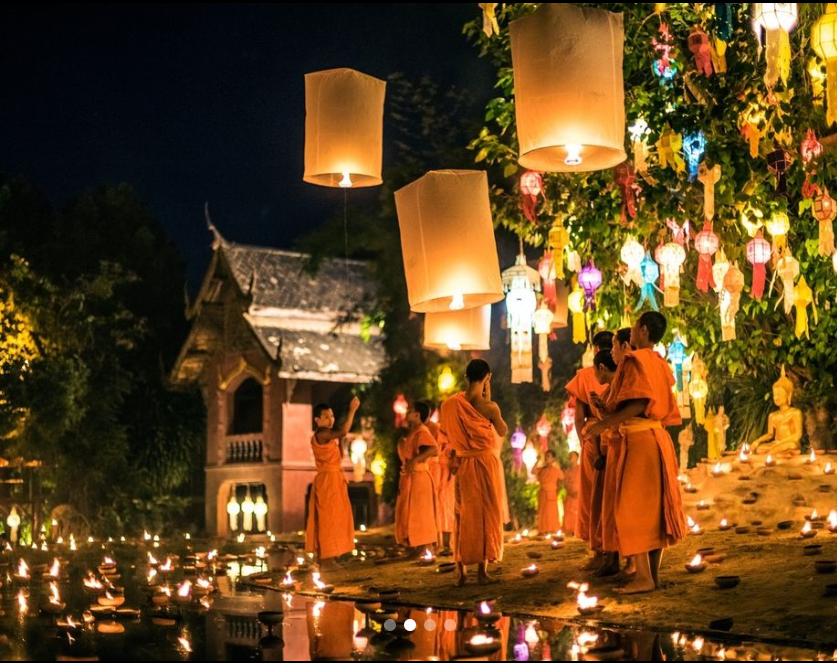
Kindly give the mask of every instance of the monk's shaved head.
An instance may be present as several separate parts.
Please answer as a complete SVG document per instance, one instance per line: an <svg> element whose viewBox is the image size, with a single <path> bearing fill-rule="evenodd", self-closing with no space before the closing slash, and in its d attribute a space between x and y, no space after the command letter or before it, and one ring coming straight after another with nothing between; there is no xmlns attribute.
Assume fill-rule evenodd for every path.
<svg viewBox="0 0 837 663"><path fill-rule="evenodd" d="M665 316L659 312L655 311L647 311L640 316L638 323L639 327L645 327L648 331L648 337L650 342L657 343L661 341L667 328L667 322Z"/></svg>
<svg viewBox="0 0 837 663"><path fill-rule="evenodd" d="M593 338L592 342L594 347L598 350L610 350L612 346L613 333L609 331L599 331Z"/></svg>
<svg viewBox="0 0 837 663"><path fill-rule="evenodd" d="M469 383L478 383L485 379L491 372L490 366L485 360L477 358L470 361L466 369L466 377Z"/></svg>

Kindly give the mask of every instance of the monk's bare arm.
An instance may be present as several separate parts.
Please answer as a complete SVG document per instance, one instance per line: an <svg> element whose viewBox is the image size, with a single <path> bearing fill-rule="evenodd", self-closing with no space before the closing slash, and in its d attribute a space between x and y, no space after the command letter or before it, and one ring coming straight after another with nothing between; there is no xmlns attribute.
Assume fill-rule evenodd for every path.
<svg viewBox="0 0 837 663"><path fill-rule="evenodd" d="M416 464L421 463L431 458L439 455L439 451L436 445L421 446L418 454L411 460L407 463L406 471L411 472Z"/></svg>
<svg viewBox="0 0 837 663"><path fill-rule="evenodd" d="M637 399L624 402L622 408L615 413L599 421L592 423L586 427L585 432L588 436L597 436L606 430L612 428L616 428L630 418L642 416L648 407L649 399Z"/></svg>
<svg viewBox="0 0 837 663"><path fill-rule="evenodd" d="M576 399L576 406L574 414L575 427L577 432L583 432L586 424L588 414L587 413L587 405L582 401Z"/></svg>
<svg viewBox="0 0 837 663"><path fill-rule="evenodd" d="M355 415L360 405L359 399L355 396L350 403L347 416L340 428L336 429L321 429L317 431L315 437L318 443L325 444L335 439L342 439L347 436L352 427Z"/></svg>
<svg viewBox="0 0 837 663"><path fill-rule="evenodd" d="M487 418L491 421L497 434L504 438L508 432L508 427L502 416L499 406L495 403L489 401L488 406L488 414Z"/></svg>

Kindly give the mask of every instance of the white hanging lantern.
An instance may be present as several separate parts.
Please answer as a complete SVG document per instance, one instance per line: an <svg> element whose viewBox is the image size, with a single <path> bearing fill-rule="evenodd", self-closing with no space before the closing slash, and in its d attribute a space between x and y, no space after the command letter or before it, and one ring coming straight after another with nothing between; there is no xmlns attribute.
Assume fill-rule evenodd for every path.
<svg viewBox="0 0 837 663"><path fill-rule="evenodd" d="M256 518L257 526L257 530L261 532L266 531L266 515L268 511L268 507L261 494L259 494L254 505L254 514Z"/></svg>
<svg viewBox="0 0 837 663"><path fill-rule="evenodd" d="M386 82L351 69L341 68L306 74L305 79L305 160L304 181L327 187L353 188L374 186L382 183L381 171L383 136L383 111Z"/></svg>
<svg viewBox="0 0 837 663"><path fill-rule="evenodd" d="M502 272L502 281L506 294L506 300L508 326L511 336L512 370L512 383L532 382L533 378L532 339L532 330L537 303L536 292L540 291L540 274L526 264L526 257L522 253L517 256L515 265Z"/></svg>
<svg viewBox="0 0 837 663"><path fill-rule="evenodd" d="M625 161L627 156L624 150L625 120L622 56L624 39L622 15L599 9L585 8L563 3L543 3L531 14L512 22L509 27L514 77L516 115L521 165L532 170L551 172L584 172L611 168Z"/></svg>
<svg viewBox="0 0 837 663"><path fill-rule="evenodd" d="M238 517L241 511L241 506L235 498L234 491L230 494L230 498L226 506L226 510L229 517L231 531L234 532L238 529Z"/></svg>
<svg viewBox="0 0 837 663"><path fill-rule="evenodd" d="M253 502L248 489L245 499L241 505L241 510L243 514L242 519L242 529L247 532L253 531L253 516L255 508L255 504Z"/></svg>
<svg viewBox="0 0 837 663"><path fill-rule="evenodd" d="M630 235L625 241L621 248L620 255L621 259L628 267L626 274L622 278L626 285L632 282L636 285L641 288L643 284L643 278L640 266L645 256L645 250L643 246Z"/></svg>
<svg viewBox="0 0 837 663"><path fill-rule="evenodd" d="M681 268L686 258L685 250L683 246L676 242L671 242L664 245L660 250L659 256L660 260L660 264L663 269L664 291L664 307L675 307L679 305L680 301L680 274Z"/></svg>

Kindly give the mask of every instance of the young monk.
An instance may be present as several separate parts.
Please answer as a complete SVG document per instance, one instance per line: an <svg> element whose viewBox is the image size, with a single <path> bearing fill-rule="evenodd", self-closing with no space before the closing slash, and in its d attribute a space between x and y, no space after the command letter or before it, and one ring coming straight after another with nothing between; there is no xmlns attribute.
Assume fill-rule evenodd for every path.
<svg viewBox="0 0 837 663"><path fill-rule="evenodd" d="M438 456L429 459L430 472L433 477L436 490L436 513L437 519L438 541L441 556L452 556L451 543L451 537L454 529L455 509L455 478L451 471L451 459L452 451L446 436L442 435L440 426L429 419L424 423L436 440L438 447ZM424 400L432 412L436 408L430 401Z"/></svg>
<svg viewBox="0 0 837 663"><path fill-rule="evenodd" d="M315 430L311 442L317 473L311 488L305 540L305 551L315 553L319 564L324 567L337 566L336 558L353 550L354 526L353 515L349 499L347 481L341 464L342 456L341 441L351 429L360 401L355 396L350 403L347 418L339 429L334 429L335 419L332 408L326 404L317 405L314 409Z"/></svg>
<svg viewBox="0 0 837 663"><path fill-rule="evenodd" d="M595 475L596 448L593 441L585 438L584 430L588 421L595 419L591 406L591 394L601 394L605 388L596 379L593 366L580 369L575 376L565 387L567 392L576 398L575 424L581 443L579 498L578 515L575 535L591 544L592 539L590 530L592 494ZM609 350L612 345L613 333L603 330L594 336L593 343L596 351ZM602 551L591 546L594 556L583 568L587 570L595 570L601 565L603 558Z"/></svg>
<svg viewBox="0 0 837 663"><path fill-rule="evenodd" d="M467 564L478 564L478 584L486 584L497 581L489 575L487 569L489 561L501 560L503 543L502 518L502 487L498 481L503 474L502 464L495 450L495 433L503 437L509 432L499 407L491 399L491 369L484 359L473 359L466 368L467 390L459 393L446 400L441 406L441 426L455 453L457 504L457 516L454 553L457 566L457 587L466 583Z"/></svg>
<svg viewBox="0 0 837 663"><path fill-rule="evenodd" d="M666 319L660 312L650 311L643 314L632 329L631 342L637 349L623 358L610 389L606 408L613 412L600 421L588 424L587 431L588 436L599 435L607 429L617 429L622 436L622 448L617 465L616 516L620 553L624 556L633 555L636 568L635 578L618 591L624 594L635 594L653 591L659 586L659 572L663 549L685 537L686 528L677 478L677 460L673 443L664 426L680 424L681 419L673 393L674 378L668 364L652 349L662 338L666 329Z"/></svg>
<svg viewBox="0 0 837 663"><path fill-rule="evenodd" d="M616 575L620 570L618 553L616 554L606 552L603 546L603 497L605 481L606 459L613 431L609 430L592 440L594 449L593 454L595 471L591 497L590 522L591 547L596 550L601 550L603 555L601 566L595 572L596 577L608 577ZM595 355L593 365L597 381L606 388L601 397L596 394L591 394L591 410L597 419L603 418L605 414L601 401L606 395L615 374L617 367L610 350L601 350Z"/></svg>
<svg viewBox="0 0 837 663"><path fill-rule="evenodd" d="M568 463L567 467L564 471L564 484L566 491L566 499L564 505L564 517L562 525L563 532L568 535L573 535L576 530L577 519L578 515L579 468L579 454L573 450L568 456Z"/></svg>
<svg viewBox="0 0 837 663"><path fill-rule="evenodd" d="M399 445L399 454L402 462L401 477L395 512L395 535L397 544L412 547L411 556L416 558L424 550L435 546L437 539L437 529L435 485L427 462L438 455L438 447L436 441L425 424L430 415L429 405L421 401L415 401L406 415L409 432L403 443Z"/></svg>
<svg viewBox="0 0 837 663"><path fill-rule="evenodd" d="M540 534L554 533L561 529L558 510L558 494L563 477L563 473L557 464L554 452L549 450L544 453L542 466L534 471L540 486L538 494L538 530Z"/></svg>
<svg viewBox="0 0 837 663"><path fill-rule="evenodd" d="M602 498L602 514L601 519L602 549L606 554L615 555L618 566L619 562L619 541L616 523L615 508L617 480L617 467L622 447L622 438L618 431L610 430L606 452ZM618 368L626 355L634 349L630 342L632 328L622 328L614 336L611 356ZM628 556L626 566L613 578L617 582L626 582L634 578L635 570L632 558ZM601 410L606 410L606 405L595 397L593 399Z"/></svg>

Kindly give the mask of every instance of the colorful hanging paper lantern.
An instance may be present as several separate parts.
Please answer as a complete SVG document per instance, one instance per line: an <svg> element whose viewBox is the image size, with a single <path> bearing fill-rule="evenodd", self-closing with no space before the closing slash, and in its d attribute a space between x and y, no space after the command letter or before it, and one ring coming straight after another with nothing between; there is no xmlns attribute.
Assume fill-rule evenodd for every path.
<svg viewBox="0 0 837 663"><path fill-rule="evenodd" d="M715 283L715 288L716 292L720 292L722 290L724 283L724 279L730 267L730 265L722 248L715 254L715 261L712 270L713 279Z"/></svg>
<svg viewBox="0 0 837 663"><path fill-rule="evenodd" d="M623 224L628 223L628 218L633 219L637 216L636 198L641 189L636 181L634 168L628 161L615 167L613 171L614 175L614 181L620 189L622 193L621 220Z"/></svg>
<svg viewBox="0 0 837 663"><path fill-rule="evenodd" d="M526 444L527 439L526 435L519 426L518 426L510 438L510 445L514 453L514 463L516 468L519 469L522 465L522 451Z"/></svg>
<svg viewBox="0 0 837 663"><path fill-rule="evenodd" d="M410 308L415 312L436 312L478 307L498 301L504 297L489 199L487 175L484 171L432 171L395 192L395 202L401 234L401 242Z"/></svg>
<svg viewBox="0 0 837 663"><path fill-rule="evenodd" d="M548 236L548 243L552 251L552 256L556 279L563 279L565 275L564 270L564 250L569 244L570 240L569 231L564 227L563 219L558 217L550 229Z"/></svg>
<svg viewBox="0 0 837 663"><path fill-rule="evenodd" d="M703 375L695 371L693 359L693 365L692 376L689 385L689 391L695 410L695 422L698 424L703 424L705 420L705 415L706 399L708 395L708 385Z"/></svg>
<svg viewBox="0 0 837 663"><path fill-rule="evenodd" d="M672 240L684 247L685 250L688 250L691 237L691 223L687 220L683 222L682 226L678 224L676 220L672 218L667 218L666 223L667 227L672 231Z"/></svg>
<svg viewBox="0 0 837 663"><path fill-rule="evenodd" d="M543 300L548 307L554 308L556 297L555 270L553 265L552 254L547 251L540 260L537 268L542 280L542 284Z"/></svg>
<svg viewBox="0 0 837 663"><path fill-rule="evenodd" d="M746 246L746 254L748 262L753 265L753 274L752 295L757 300L761 300L763 294L766 275L765 265L771 260L772 250L770 243L765 240L759 230L756 235Z"/></svg>
<svg viewBox="0 0 837 663"><path fill-rule="evenodd" d="M826 106L826 117L828 126L837 121L837 3L827 3L825 13L817 20L812 29L811 36L811 47L821 59L825 61L827 83Z"/></svg>
<svg viewBox="0 0 837 663"><path fill-rule="evenodd" d="M807 169L813 163L823 154L824 148L822 144L817 138L813 130L809 128L806 133L806 137L802 141L800 149L803 165Z"/></svg>
<svg viewBox="0 0 837 663"><path fill-rule="evenodd" d="M722 341L730 341L736 339L735 317L740 308L740 299L745 283L745 276L738 267L736 263L729 267L724 277L720 297L720 306L722 337Z"/></svg>
<svg viewBox="0 0 837 663"><path fill-rule="evenodd" d="M776 211L772 215L770 220L765 224L765 228L771 236L772 242L772 249L774 258L778 260L784 253L787 247L787 237L790 227L790 223L788 215L784 212Z"/></svg>
<svg viewBox="0 0 837 663"><path fill-rule="evenodd" d="M676 242L671 242L662 246L658 259L662 268L663 278L664 306L669 307L675 307L679 305L680 301L680 272L686 258L684 247Z"/></svg>
<svg viewBox="0 0 837 663"><path fill-rule="evenodd" d="M402 426L405 422L407 413L409 409L409 404L403 394L399 394L393 403L392 409L395 414L395 426L398 427Z"/></svg>
<svg viewBox="0 0 837 663"><path fill-rule="evenodd" d="M701 130L685 135L682 142L685 160L688 167L689 181L692 182L697 178L699 165L703 158L705 151L706 141L703 133Z"/></svg>
<svg viewBox="0 0 837 663"><path fill-rule="evenodd" d="M786 176L790 163L790 157L789 153L776 144L776 149L767 155L768 170L776 176L776 192L782 196L787 197L788 193Z"/></svg>
<svg viewBox="0 0 837 663"><path fill-rule="evenodd" d="M596 292L602 283L602 272L596 268L592 257L581 270L578 277L578 284L584 289L586 309L596 311Z"/></svg>
<svg viewBox="0 0 837 663"><path fill-rule="evenodd" d="M533 377L532 344L532 335L533 317L537 307L536 292L540 291L540 276L538 272L527 265L525 255L521 252L516 259L515 265L503 271L502 276L503 287L506 292L506 301L508 325L511 335L512 371L512 383L532 382Z"/></svg>
<svg viewBox="0 0 837 663"><path fill-rule="evenodd" d="M819 230L818 253L823 256L829 256L835 253L835 236L833 226L833 221L837 213L837 206L833 198L829 196L827 190L823 190L822 194L815 197L813 201L812 211L814 217L819 223Z"/></svg>
<svg viewBox="0 0 837 663"><path fill-rule="evenodd" d="M653 72L660 80L660 84L663 85L670 83L676 75L678 68L678 63L671 56L671 52L673 48L673 39L670 33L669 27L666 23L661 21L658 29L659 39L652 37L652 44L659 57L653 62L652 67Z"/></svg>
<svg viewBox="0 0 837 663"><path fill-rule="evenodd" d="M634 167L637 172L644 173L648 169L647 159L649 155L647 140L650 130L647 121L643 118L638 118L629 128L629 133L631 137Z"/></svg>
<svg viewBox="0 0 837 663"><path fill-rule="evenodd" d="M552 425L544 413L536 424L536 430L540 438L542 452L548 450L548 438L552 429Z"/></svg>
<svg viewBox="0 0 837 663"><path fill-rule="evenodd" d="M697 234L695 238L695 248L699 254L699 262L696 286L702 292L708 292L710 285L713 289L715 285L712 273L712 262L711 258L717 251L720 245L718 236L713 232L711 224L706 223L702 231Z"/></svg>
<svg viewBox="0 0 837 663"><path fill-rule="evenodd" d="M383 112L386 82L351 69L341 68L305 74L305 119L304 182L329 187L354 188L374 186L382 183L381 171L383 136Z"/></svg>
<svg viewBox="0 0 837 663"><path fill-rule="evenodd" d="M568 307L573 316L573 343L584 343L586 339L585 304L585 295L584 291L577 283L568 297Z"/></svg>
<svg viewBox="0 0 837 663"><path fill-rule="evenodd" d="M641 308L646 301L654 311L658 310L655 292L656 284L660 274L659 266L652 258L649 251L645 256L640 266L643 278L643 283L641 291L641 296L637 306L637 310Z"/></svg>
<svg viewBox="0 0 837 663"><path fill-rule="evenodd" d="M553 313L546 305L545 301L542 300L540 307L535 312L533 316L534 331L538 335L539 345L539 360L542 362L548 358L548 337L551 332L553 317Z"/></svg>
<svg viewBox="0 0 837 663"><path fill-rule="evenodd" d="M423 347L430 349L442 349L471 351L476 350L488 350L490 346L491 304L476 308L425 314L424 321L424 330Z"/></svg>
<svg viewBox="0 0 837 663"><path fill-rule="evenodd" d="M566 328L568 325L568 316L569 312L568 305L568 298L570 290L565 282L563 280L555 282L556 298L553 314L553 320L552 324L553 328Z"/></svg>
<svg viewBox="0 0 837 663"><path fill-rule="evenodd" d="M800 268L799 263L788 250L778 261L776 267L776 272L783 284L783 292L784 311L787 316L792 312L795 298L795 287L794 282L800 273Z"/></svg>
<svg viewBox="0 0 837 663"><path fill-rule="evenodd" d="M750 157L754 159L758 157L760 140L767 134L766 117L764 110L757 106L751 106L746 112L742 113L741 120L742 120L740 129L742 134L748 140Z"/></svg>
<svg viewBox="0 0 837 663"><path fill-rule="evenodd" d="M816 324L817 320L817 310L812 289L808 285L803 274L800 278L796 287L795 296L796 318L795 335L797 339L801 339L803 335L810 339L808 314L807 307L813 304L814 320Z"/></svg>
<svg viewBox="0 0 837 663"><path fill-rule="evenodd" d="M559 3L543 3L530 14L510 23L509 29L514 79L517 131L520 147L520 162L524 167L545 172L583 172L611 168L628 158L624 150L625 120L623 74L622 62L624 43L622 15L604 10Z"/></svg>
<svg viewBox="0 0 837 663"><path fill-rule="evenodd" d="M694 26L688 38L687 42L689 50L693 55L696 67L698 72L708 77L713 74L711 51L709 36L698 26Z"/></svg>
<svg viewBox="0 0 837 663"><path fill-rule="evenodd" d="M703 161L698 168L698 179L704 186L704 219L710 222L713 220L715 211L714 196L715 186L720 179L722 170L720 165L716 165L709 169Z"/></svg>
<svg viewBox="0 0 837 663"><path fill-rule="evenodd" d="M520 182L520 190L522 197L522 203L524 215L531 223L537 223L537 216L536 209L539 197L543 191L543 179L542 174L536 171L528 170L521 175Z"/></svg>
<svg viewBox="0 0 837 663"><path fill-rule="evenodd" d="M621 259L627 266L627 272L622 276L623 280L626 284L635 283L638 287L642 287L643 281L640 266L645 256L645 250L643 246L631 236L628 236L620 250L620 255Z"/></svg>
<svg viewBox="0 0 837 663"><path fill-rule="evenodd" d="M679 173L684 171L686 166L682 156L683 142L683 138L681 134L676 132L666 123L656 144L657 154L661 168L665 168L670 167Z"/></svg>
<svg viewBox="0 0 837 663"><path fill-rule="evenodd" d="M673 341L669 344L668 351L668 360L673 365L676 381L678 393L684 391L683 372L683 365L687 358L686 347L678 332L675 332Z"/></svg>
<svg viewBox="0 0 837 663"><path fill-rule="evenodd" d="M798 16L797 3L753 3L753 24L761 43L761 29L765 29L766 37L766 49L767 71L764 78L767 88L773 88L780 78L785 84L789 75L791 54L789 36L790 31L796 26Z"/></svg>

